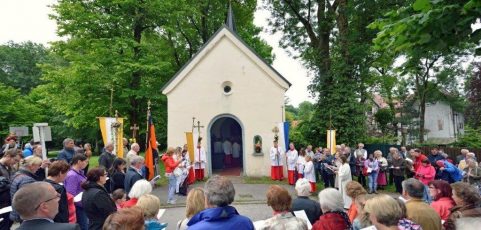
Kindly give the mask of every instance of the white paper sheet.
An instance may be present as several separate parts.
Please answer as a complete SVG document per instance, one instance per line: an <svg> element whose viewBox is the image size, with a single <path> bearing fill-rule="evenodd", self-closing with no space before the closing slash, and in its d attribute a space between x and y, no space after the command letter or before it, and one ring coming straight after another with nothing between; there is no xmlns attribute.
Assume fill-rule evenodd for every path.
<svg viewBox="0 0 481 230"><path fill-rule="evenodd" d="M74 197L74 202L81 202L82 198L83 192L82 192L78 194Z"/></svg>
<svg viewBox="0 0 481 230"><path fill-rule="evenodd" d="M6 207L0 209L0 214L2 214L7 213L12 211L12 207L10 206Z"/></svg>
<svg viewBox="0 0 481 230"><path fill-rule="evenodd" d="M157 219L160 220L164 213L165 213L166 209L159 209L158 213L157 214Z"/></svg>
<svg viewBox="0 0 481 230"><path fill-rule="evenodd" d="M312 225L309 220L304 210L300 210L296 211L293 211L293 212L296 217L304 219L307 223L308 228L309 230L312 229Z"/></svg>

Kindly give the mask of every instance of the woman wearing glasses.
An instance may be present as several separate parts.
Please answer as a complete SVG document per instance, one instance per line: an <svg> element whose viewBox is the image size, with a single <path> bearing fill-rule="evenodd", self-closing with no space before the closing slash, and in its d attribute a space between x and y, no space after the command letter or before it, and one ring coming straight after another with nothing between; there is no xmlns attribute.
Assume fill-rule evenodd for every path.
<svg viewBox="0 0 481 230"><path fill-rule="evenodd" d="M115 203L113 202L104 186L107 180L107 174L104 168L100 167L97 167L90 170L87 174L87 180L82 184L82 188L85 190L82 196L82 204L86 214L89 220L89 230L98 230L102 229L103 224L109 215L117 210Z"/></svg>

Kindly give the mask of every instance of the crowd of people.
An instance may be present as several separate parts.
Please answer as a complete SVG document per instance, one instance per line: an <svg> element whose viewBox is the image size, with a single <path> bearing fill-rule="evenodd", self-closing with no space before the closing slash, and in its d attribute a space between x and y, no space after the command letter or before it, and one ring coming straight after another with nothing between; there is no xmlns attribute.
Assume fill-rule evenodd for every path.
<svg viewBox="0 0 481 230"><path fill-rule="evenodd" d="M270 152L272 180L284 180L284 163L287 167L287 184L295 186L296 196L290 195L285 185L272 185L266 192L266 203L272 210L272 218L255 222L240 214L232 204L235 196L235 189L228 177L214 176L207 180L203 188L197 187L187 191L187 186L197 180L204 180L203 172L206 162L205 152L200 143L194 151L194 160L190 160L186 148L169 148L157 160L163 162L168 183L167 204L176 204L176 194L187 195L185 217L178 221L175 229L308 229L308 225L315 229L361 229L372 226L378 229L476 229L481 223L481 172L474 154L464 149L456 159L450 159L440 149L434 149L427 157L418 149L392 148L385 154L378 150L368 154L361 143L354 151L343 145L336 146L336 151L308 146L298 152L292 142L286 152L275 142ZM138 154L140 148L136 143L132 144L125 158L118 158L112 153L113 145L108 142L99 158L99 166L89 169L90 145L78 146L72 139L66 138L63 143L64 147L55 159L43 159L36 143L30 143L30 149L3 148L0 163L0 208L12 206L12 211L1 215L0 229L9 229L15 221L21 224L19 229L164 229L168 226L156 217L161 204L159 197L152 195L153 182L146 180L147 173L143 157ZM377 192L390 184L394 184L398 195ZM324 185L316 200L310 197L317 190L316 183L322 180ZM298 215L299 211L305 212L306 219Z"/></svg>

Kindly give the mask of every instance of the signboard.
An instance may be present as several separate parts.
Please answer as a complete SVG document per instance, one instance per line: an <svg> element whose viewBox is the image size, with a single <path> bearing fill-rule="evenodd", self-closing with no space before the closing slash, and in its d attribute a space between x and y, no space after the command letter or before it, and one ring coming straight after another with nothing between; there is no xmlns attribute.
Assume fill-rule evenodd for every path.
<svg viewBox="0 0 481 230"><path fill-rule="evenodd" d="M51 128L48 126L35 126L35 123L34 126L33 125L32 130L34 142L39 142L41 141L40 134L41 131L39 130L42 129L43 131L43 135L44 141L52 141L51 132Z"/></svg>
<svg viewBox="0 0 481 230"><path fill-rule="evenodd" d="M15 133L17 137L29 136L29 131L28 127L24 126L20 127L9 127L10 134L11 133Z"/></svg>

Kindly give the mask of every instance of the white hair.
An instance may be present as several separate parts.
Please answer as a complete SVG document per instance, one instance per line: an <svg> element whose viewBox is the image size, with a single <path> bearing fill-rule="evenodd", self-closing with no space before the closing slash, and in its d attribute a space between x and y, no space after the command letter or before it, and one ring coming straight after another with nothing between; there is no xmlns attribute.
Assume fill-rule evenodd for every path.
<svg viewBox="0 0 481 230"><path fill-rule="evenodd" d="M474 158L475 157L475 153L471 152L470 152L466 154L466 157Z"/></svg>
<svg viewBox="0 0 481 230"><path fill-rule="evenodd" d="M337 190L333 188L326 188L319 193L319 200L321 208L323 212L332 211L344 211L344 206L343 199L341 193Z"/></svg>
<svg viewBox="0 0 481 230"><path fill-rule="evenodd" d="M152 185L147 180L143 179L136 181L132 187L128 195L131 198L139 198L143 195L148 194L152 192Z"/></svg>
<svg viewBox="0 0 481 230"><path fill-rule="evenodd" d="M310 194L310 188L311 190L310 184L308 180L304 178L298 179L295 185L295 190L297 191L297 195L300 196L309 196Z"/></svg>

